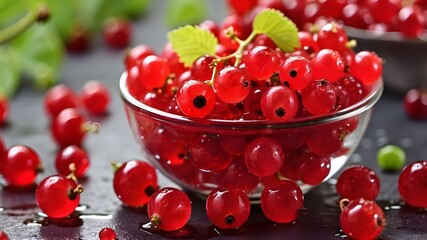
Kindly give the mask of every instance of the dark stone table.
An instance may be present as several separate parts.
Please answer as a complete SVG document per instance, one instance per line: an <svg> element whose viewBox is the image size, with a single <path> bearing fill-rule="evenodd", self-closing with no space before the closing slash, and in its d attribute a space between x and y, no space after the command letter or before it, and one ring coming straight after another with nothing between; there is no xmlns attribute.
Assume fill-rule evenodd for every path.
<svg viewBox="0 0 427 240"><path fill-rule="evenodd" d="M112 186L113 170L109 163L114 161L119 162L141 158L141 152L133 140L127 122L118 90L118 80L123 68L121 51L110 50L103 44L102 39L98 38L94 42L92 51L83 55L69 55L66 60L61 81L78 91L87 80L97 79L107 84L112 94L112 101L108 117L91 117L91 120L100 122L102 126L100 133L88 136L85 145L91 159L91 167L88 173L88 177L81 182L85 187L85 191L82 195L79 210L73 218L68 221L49 221L38 215L39 211L35 203L34 191L14 191L7 188L0 189L0 229L8 233L11 239L96 239L100 230L105 227L115 228L119 239L155 239L180 237L176 235L151 234L140 230L141 225L149 221L143 210L136 210L123 207L115 195ZM398 173L382 173L376 163L376 152L380 146L390 143L401 146L406 150L409 162L427 158L427 123L411 121L405 116L402 105L402 96L394 95L386 91L374 109L371 122L363 140L347 164L364 164L376 170L381 180L381 191L378 202L387 209L386 214L388 224L379 239L422 239L427 237L427 212L418 211L399 203L400 198L397 189ZM228 239L337 239L346 237L339 232L339 209L337 203L339 199L330 180L305 195L305 205L308 211L292 224L273 224L264 217L259 206L253 205L250 218L246 225L236 232L222 232L221 236L211 226L204 211L204 202L190 194L193 204L193 213L187 228L182 233L181 237ZM49 122L43 108L43 93L34 90L25 82L20 91L11 101L11 112L7 125L1 127L0 131L7 145L25 144L37 149L47 170L37 178L38 183L45 177L55 173L53 163L57 147L51 139L48 129ZM159 52L167 41L165 35L168 30L164 26L162 16L164 9L164 1L153 1L150 12L134 24L134 44L143 43L150 45ZM223 1L209 1L211 18L218 22L226 13ZM171 182L160 176L160 186L170 186Z"/></svg>

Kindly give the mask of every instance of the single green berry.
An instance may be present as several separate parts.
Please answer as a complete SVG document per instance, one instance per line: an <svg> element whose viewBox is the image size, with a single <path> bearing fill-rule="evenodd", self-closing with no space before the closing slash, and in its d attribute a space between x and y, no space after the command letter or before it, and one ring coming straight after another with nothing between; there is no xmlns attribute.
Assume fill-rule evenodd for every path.
<svg viewBox="0 0 427 240"><path fill-rule="evenodd" d="M383 147L381 147L378 151L377 156L377 160L378 164L382 170L387 171L400 171L404 165L406 161L406 155L403 149L397 146L393 145L387 145Z"/></svg>

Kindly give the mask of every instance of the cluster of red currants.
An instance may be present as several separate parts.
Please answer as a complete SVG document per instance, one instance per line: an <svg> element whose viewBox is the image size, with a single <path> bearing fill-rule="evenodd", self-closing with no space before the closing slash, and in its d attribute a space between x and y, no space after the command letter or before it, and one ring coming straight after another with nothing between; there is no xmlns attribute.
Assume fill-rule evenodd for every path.
<svg viewBox="0 0 427 240"><path fill-rule="evenodd" d="M240 18L242 23L248 22L247 18L251 18L256 12L265 7L278 9L295 22L300 29L306 29L310 27L312 23L325 20L329 21L334 20L339 21L348 26L363 29L385 32L400 32L404 37L413 38L419 36L427 32L427 4L425 0L406 1L400 0L327 0L319 1L297 0L282 1L280 0L248 0L243 4L236 0L229 0L228 4L237 18Z"/></svg>

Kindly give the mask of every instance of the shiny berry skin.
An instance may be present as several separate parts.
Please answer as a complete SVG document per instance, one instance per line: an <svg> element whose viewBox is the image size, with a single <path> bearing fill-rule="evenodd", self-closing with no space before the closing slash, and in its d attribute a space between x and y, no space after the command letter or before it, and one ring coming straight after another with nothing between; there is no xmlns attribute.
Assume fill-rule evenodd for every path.
<svg viewBox="0 0 427 240"><path fill-rule="evenodd" d="M2 231L0 231L0 240L9 240L10 239L6 233Z"/></svg>
<svg viewBox="0 0 427 240"><path fill-rule="evenodd" d="M148 90L144 88L144 87L139 81L139 69L137 66L133 66L127 73L126 83L128 88L129 93L134 97L137 98L146 91L148 91Z"/></svg>
<svg viewBox="0 0 427 240"><path fill-rule="evenodd" d="M418 6L414 5L410 5L410 6L403 7L399 12L397 16L396 25L397 28L405 37L414 38L421 34L424 30L423 28L423 24L425 20L423 16L422 8Z"/></svg>
<svg viewBox="0 0 427 240"><path fill-rule="evenodd" d="M232 155L228 153L222 148L219 140L207 135L203 135L196 139L190 148L190 158L194 165L200 169L206 171L214 172L218 172L228 167L232 160Z"/></svg>
<svg viewBox="0 0 427 240"><path fill-rule="evenodd" d="M345 91L348 95L349 105L353 105L361 100L366 96L367 92L360 80L352 76L347 76L337 82L336 84L337 88L338 88Z"/></svg>
<svg viewBox="0 0 427 240"><path fill-rule="evenodd" d="M247 146L245 150L245 162L247 167L250 172L257 176L263 177L272 175L278 172L285 160L285 154L282 149L280 144L276 141L270 138L264 137L260 137L251 141Z"/></svg>
<svg viewBox="0 0 427 240"><path fill-rule="evenodd" d="M413 207L420 208L427 208L427 161L423 160L412 163L403 169L399 177L398 184L398 189L401 196L404 201L409 205Z"/></svg>
<svg viewBox="0 0 427 240"><path fill-rule="evenodd" d="M263 114L268 120L277 121L284 121L293 119L296 115L298 111L298 98L295 92L289 88L283 85L279 85L268 88L263 94L261 98L260 106Z"/></svg>
<svg viewBox="0 0 427 240"><path fill-rule="evenodd" d="M325 79L330 82L334 83L341 79L344 75L344 63L341 56L337 51L330 49L322 49L314 56L312 60L313 76L314 79Z"/></svg>
<svg viewBox="0 0 427 240"><path fill-rule="evenodd" d="M110 228L107 227L107 228L100 229L102 230L100 231L98 237L99 235L99 240L116 240L117 238L116 231L115 233L114 229Z"/></svg>
<svg viewBox="0 0 427 240"><path fill-rule="evenodd" d="M267 218L274 222L281 223L289 223L294 221L298 218L299 212L303 207L304 201L303 193L298 185L294 182L290 180L281 180L268 185L263 189L261 196L261 207L263 212Z"/></svg>
<svg viewBox="0 0 427 240"><path fill-rule="evenodd" d="M210 80L212 77L213 68L212 63L215 58L212 56L202 56L198 58L197 58L195 62L193 64L190 70L191 72L192 79L202 81Z"/></svg>
<svg viewBox="0 0 427 240"><path fill-rule="evenodd" d="M27 146L21 145L17 145L9 148L5 153L3 157L2 164L2 171L3 177L7 184L11 186L20 187L28 186L34 183L38 173L43 171L43 166L39 156L37 152L33 149Z"/></svg>
<svg viewBox="0 0 427 240"><path fill-rule="evenodd" d="M367 0L365 4L365 5L369 10L373 18L374 22L379 23L391 23L393 19L398 13L400 9L402 4L402 0Z"/></svg>
<svg viewBox="0 0 427 240"><path fill-rule="evenodd" d="M211 32L213 34L218 38L219 32L220 31L219 27L214 21L210 20L205 20L199 24L199 27L205 30L207 30Z"/></svg>
<svg viewBox="0 0 427 240"><path fill-rule="evenodd" d="M83 187L71 179L66 178L62 176L53 175L46 178L37 186L35 194L38 207L50 218L64 218L70 215L75 209L78 205L80 200L80 195L83 191Z"/></svg>
<svg viewBox="0 0 427 240"><path fill-rule="evenodd" d="M189 80L180 88L177 94L176 99L178 105L180 109L186 116L202 118L207 115L211 112L215 105L215 94L212 88L208 85L198 81L194 80Z"/></svg>
<svg viewBox="0 0 427 240"><path fill-rule="evenodd" d="M313 82L301 91L301 97L303 105L307 111L314 115L319 115L326 114L333 111L337 100L336 92L334 86L329 82L325 80L318 80Z"/></svg>
<svg viewBox="0 0 427 240"><path fill-rule="evenodd" d="M298 172L301 179L305 184L316 185L321 183L328 175L330 171L331 166L330 162L331 162L330 158L321 156L311 152L307 152L302 154L299 158L300 164L298 168Z"/></svg>
<svg viewBox="0 0 427 240"><path fill-rule="evenodd" d="M9 104L8 100L0 95L0 125L1 125L5 123L9 113Z"/></svg>
<svg viewBox="0 0 427 240"><path fill-rule="evenodd" d="M158 189L157 176L155 170L152 166L145 162L136 160L132 160L124 163L115 171L113 182L114 190L118 198L126 205L132 207L141 207L147 204L151 195L152 195L154 191Z"/></svg>
<svg viewBox="0 0 427 240"><path fill-rule="evenodd" d="M346 33L343 27L339 24L335 22L331 22L323 26L317 34L317 42L322 49L330 49L338 51L345 48L348 41L348 38Z"/></svg>
<svg viewBox="0 0 427 240"><path fill-rule="evenodd" d="M365 51L361 51L356 54L353 65L351 69L351 74L360 80L364 85L369 85L375 82L381 78L382 74L382 59L373 52Z"/></svg>
<svg viewBox="0 0 427 240"><path fill-rule="evenodd" d="M346 168L339 176L337 180L336 187L337 193L343 198L347 198L351 200L355 199L362 198L369 200L375 200L379 193L380 189L380 182L378 177L374 171L367 167L362 165L354 165Z"/></svg>
<svg viewBox="0 0 427 240"><path fill-rule="evenodd" d="M358 198L351 201L345 206L344 206L340 215L340 224L343 232L348 235L352 239L376 239L380 234L384 228L386 224L385 216L383 210L377 205L375 201L367 200L362 198Z"/></svg>
<svg viewBox="0 0 427 240"><path fill-rule="evenodd" d="M73 172L75 177L79 178L84 177L89 167L90 163L89 158L85 150L79 147L74 145L69 146L60 150L57 155L55 159L55 167L59 174L63 176L67 176ZM74 164L74 169L70 169L70 164Z"/></svg>
<svg viewBox="0 0 427 240"><path fill-rule="evenodd" d="M206 212L211 222L218 227L224 229L234 229L238 228L245 223L248 218L250 214L250 202L245 192L237 188L228 188L220 187L211 191L206 201Z"/></svg>
<svg viewBox="0 0 427 240"><path fill-rule="evenodd" d="M2 137L0 135L0 176L2 173L2 167L3 157L5 156L6 152L6 146Z"/></svg>
<svg viewBox="0 0 427 240"><path fill-rule="evenodd" d="M237 156L233 162L229 167L223 170L219 175L218 179L221 186L230 187L234 187L242 190L246 192L249 192L256 188L259 182L259 177L251 173L246 166L244 160L244 156Z"/></svg>
<svg viewBox="0 0 427 240"><path fill-rule="evenodd" d="M87 52L90 48L90 35L88 29L84 27L80 26L74 26L69 37L66 41L66 48L68 52L74 53L78 53L78 54Z"/></svg>
<svg viewBox="0 0 427 240"><path fill-rule="evenodd" d="M301 90L307 86L312 80L313 72L310 61L303 57L295 56L296 57L291 57L285 60L281 66L279 75L281 82L287 83L291 89L296 90Z"/></svg>
<svg viewBox="0 0 427 240"><path fill-rule="evenodd" d="M131 68L135 66L139 66L141 62L142 61L148 56L152 55L156 55L153 49L146 45L142 44L134 47L127 51L125 55L124 62L127 70L130 71Z"/></svg>
<svg viewBox="0 0 427 240"><path fill-rule="evenodd" d="M169 64L170 72L173 73L178 76L179 75L181 75L184 71L188 70L187 69L182 62L181 63L179 57L176 52L173 48L171 43L167 43L163 49L162 54L161 52L161 57L165 58Z"/></svg>
<svg viewBox="0 0 427 240"><path fill-rule="evenodd" d="M404 97L403 104L406 115L410 118L416 120L423 120L427 119L427 89L412 89L408 91L407 91Z"/></svg>
<svg viewBox="0 0 427 240"><path fill-rule="evenodd" d="M168 77L170 73L170 69L168 64L167 59L153 55L151 55L144 58L141 62L139 66L139 80L143 87L150 90L163 87L165 84Z"/></svg>
<svg viewBox="0 0 427 240"><path fill-rule="evenodd" d="M132 31L130 21L126 19L112 17L105 20L103 28L103 33L104 41L111 47L120 49L125 47L128 46L131 40L132 36Z"/></svg>
<svg viewBox="0 0 427 240"><path fill-rule="evenodd" d="M100 115L106 113L108 106L110 102L110 93L108 89L104 84L96 80L92 80L85 83L82 89L81 96L82 102L87 110L91 113L96 115Z"/></svg>
<svg viewBox="0 0 427 240"><path fill-rule="evenodd" d="M230 66L221 70L218 75L215 79L212 86L215 93L218 98L227 103L237 103L242 101L248 96L250 88L250 83L249 76L241 69L231 66Z"/></svg>
<svg viewBox="0 0 427 240"><path fill-rule="evenodd" d="M47 91L44 97L44 107L46 112L49 116L53 118L57 116L61 111L67 108L77 108L79 105L79 101L77 96L73 90L64 84L60 84L53 87Z"/></svg>
<svg viewBox="0 0 427 240"><path fill-rule="evenodd" d="M314 40L313 36L311 33L304 31L299 31L298 34L299 41L301 46L300 50L302 50L306 52L310 55L316 53L320 51L320 48L316 40Z"/></svg>
<svg viewBox="0 0 427 240"><path fill-rule="evenodd" d="M275 51L265 46L256 46L249 51L244 60L247 72L256 79L261 80L269 79L273 73L279 70L280 63L280 59Z"/></svg>
<svg viewBox="0 0 427 240"><path fill-rule="evenodd" d="M191 202L187 195L182 191L175 188L168 187L157 190L151 197L148 203L147 210L149 218L153 225L161 230L166 231L174 231L179 229L186 225L189 219L191 214L192 208Z"/></svg>
<svg viewBox="0 0 427 240"><path fill-rule="evenodd" d="M96 131L99 127L99 125L88 123L79 110L72 108L67 108L60 112L53 121L51 128L53 138L57 142L59 146L64 147L68 146L73 145L81 146L87 132L92 131Z"/></svg>
<svg viewBox="0 0 427 240"><path fill-rule="evenodd" d="M257 5L259 0L247 0L243 1L239 0L228 0L227 2L229 7L235 12L240 15L242 15L246 13Z"/></svg>

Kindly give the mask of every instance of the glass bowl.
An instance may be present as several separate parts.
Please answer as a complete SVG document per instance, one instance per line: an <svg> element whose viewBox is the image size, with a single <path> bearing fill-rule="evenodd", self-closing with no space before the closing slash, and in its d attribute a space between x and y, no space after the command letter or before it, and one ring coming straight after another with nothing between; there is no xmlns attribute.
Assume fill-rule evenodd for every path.
<svg viewBox="0 0 427 240"><path fill-rule="evenodd" d="M233 185L246 191L249 197L255 201L260 197L263 187L272 178L266 177L260 178L249 172L245 164L244 153L246 145L255 138L266 137L274 140L279 143L285 154L285 160L279 175L295 180L305 193L322 181L312 185L299 181L295 173L298 165L298 157L309 149L317 155L330 160L330 171L324 181L337 172L346 162L358 145L367 127L370 118L373 105L377 102L383 92L383 84L382 80L377 81L365 98L351 106L329 115L318 117L312 117L284 122L273 122L265 120L229 120L195 119L169 113L147 106L136 99L129 93L126 82L127 74L123 73L120 80L120 92L130 127L136 142L140 145L147 160L168 178L183 188L201 196L207 196L211 190L221 185ZM201 170L193 164L188 150L200 136L208 137L211 145L206 151L210 151L219 159L211 158L212 164L219 160L228 162L218 171L212 172ZM310 171L308 175L316 173Z"/></svg>
<svg viewBox="0 0 427 240"><path fill-rule="evenodd" d="M356 50L367 50L375 52L384 59L383 74L385 88L393 92L401 94L413 88L427 88L427 33L417 38L412 39L404 38L399 32L383 32L364 30L345 26L345 28L348 35L351 39L355 39L357 42Z"/></svg>

